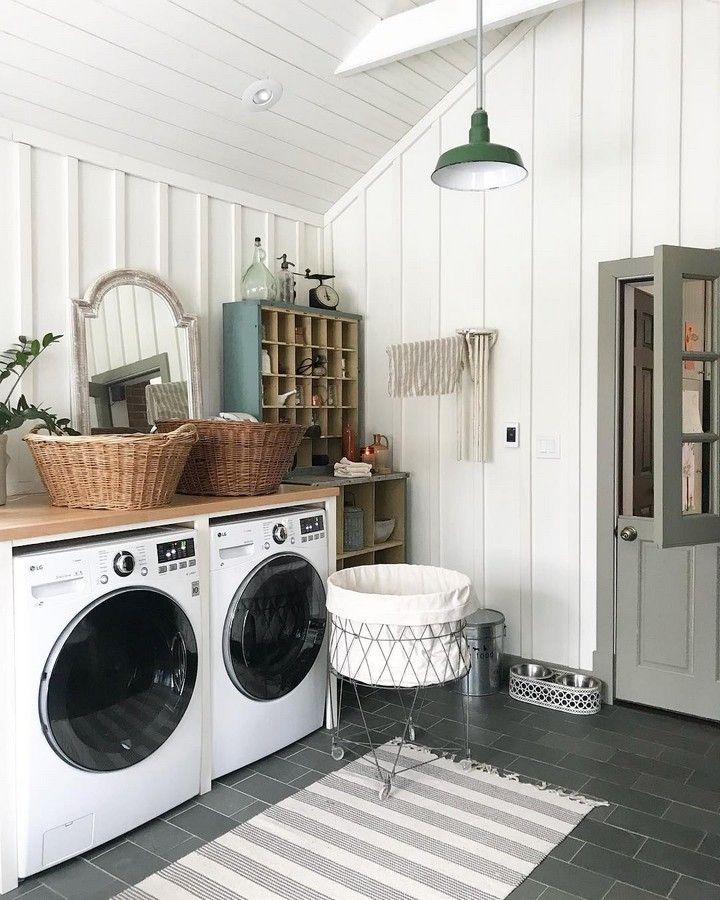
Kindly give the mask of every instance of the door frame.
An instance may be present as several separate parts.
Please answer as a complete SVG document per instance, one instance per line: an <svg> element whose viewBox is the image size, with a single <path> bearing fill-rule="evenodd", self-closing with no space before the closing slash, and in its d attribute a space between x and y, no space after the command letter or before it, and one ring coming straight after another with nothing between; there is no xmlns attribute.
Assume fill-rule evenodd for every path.
<svg viewBox="0 0 720 900"><path fill-rule="evenodd" d="M593 673L602 679L606 687L605 702L613 703L615 697L616 597L616 580L617 564L615 527L618 511L618 481L617 477L620 449L619 406L618 391L620 372L619 346L621 319L621 296L618 286L619 281L654 277L654 256L624 259L599 263L598 307L597 462L597 486L596 509L597 513L596 608L596 649L593 655Z"/></svg>

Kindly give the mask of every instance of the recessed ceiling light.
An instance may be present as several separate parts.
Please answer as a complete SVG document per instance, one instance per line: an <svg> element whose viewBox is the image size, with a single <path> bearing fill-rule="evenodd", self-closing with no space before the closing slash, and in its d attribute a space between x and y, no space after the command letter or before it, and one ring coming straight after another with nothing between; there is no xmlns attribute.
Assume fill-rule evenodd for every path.
<svg viewBox="0 0 720 900"><path fill-rule="evenodd" d="M244 90L242 97L242 101L244 105L255 110L264 110L268 109L277 103L281 98L283 91L282 85L277 81L269 78L255 81Z"/></svg>

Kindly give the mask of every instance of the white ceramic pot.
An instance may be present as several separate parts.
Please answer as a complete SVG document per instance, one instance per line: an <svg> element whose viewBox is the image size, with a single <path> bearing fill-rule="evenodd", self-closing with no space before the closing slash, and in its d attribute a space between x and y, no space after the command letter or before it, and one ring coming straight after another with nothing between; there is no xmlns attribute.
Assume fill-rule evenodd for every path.
<svg viewBox="0 0 720 900"><path fill-rule="evenodd" d="M7 434L0 434L0 506L5 505L7 498L7 465L8 461L7 450Z"/></svg>

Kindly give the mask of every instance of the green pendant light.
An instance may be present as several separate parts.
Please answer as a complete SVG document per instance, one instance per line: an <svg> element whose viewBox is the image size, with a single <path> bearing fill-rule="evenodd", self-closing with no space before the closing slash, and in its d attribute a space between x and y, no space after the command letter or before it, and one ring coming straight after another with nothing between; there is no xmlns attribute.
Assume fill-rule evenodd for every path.
<svg viewBox="0 0 720 900"><path fill-rule="evenodd" d="M490 134L487 114L483 107L483 0L477 0L477 32L476 109L472 116L468 143L451 149L442 154L431 177L433 182L443 188L480 191L497 189L518 183L526 178L528 173L518 152L512 148L490 142Z"/></svg>

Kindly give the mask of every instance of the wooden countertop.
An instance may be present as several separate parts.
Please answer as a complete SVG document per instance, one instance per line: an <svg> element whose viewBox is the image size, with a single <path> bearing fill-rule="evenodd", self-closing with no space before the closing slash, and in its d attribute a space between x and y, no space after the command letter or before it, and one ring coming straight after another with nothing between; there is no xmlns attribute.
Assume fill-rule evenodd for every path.
<svg viewBox="0 0 720 900"><path fill-rule="evenodd" d="M302 502L325 499L339 494L338 488L330 486L314 487L283 484L275 494L250 497L211 497L176 495L169 506L144 510L92 510L51 507L45 494L22 495L8 498L7 505L0 508L0 542L57 536L86 531L110 530L115 527L177 520L200 515L220 515L293 502Z"/></svg>

